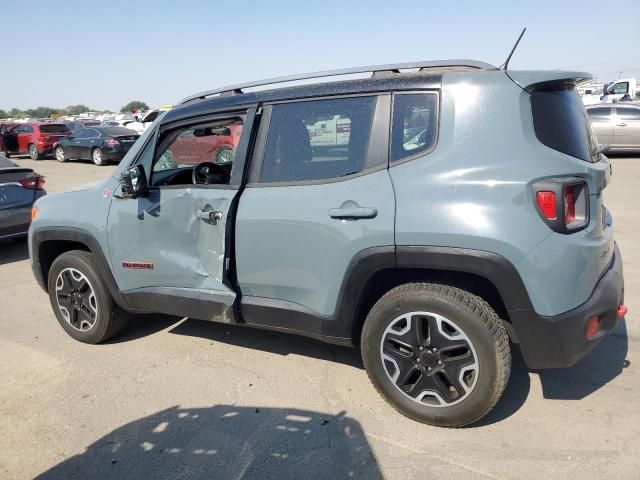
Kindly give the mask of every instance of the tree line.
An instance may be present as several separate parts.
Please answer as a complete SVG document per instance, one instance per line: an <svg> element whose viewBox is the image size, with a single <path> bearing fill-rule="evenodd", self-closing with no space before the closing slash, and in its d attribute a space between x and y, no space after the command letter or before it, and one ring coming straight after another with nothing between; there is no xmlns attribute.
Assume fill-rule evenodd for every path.
<svg viewBox="0 0 640 480"><path fill-rule="evenodd" d="M72 105L65 108L57 108L44 106L40 106L33 109L22 109L14 108L7 110L0 109L0 118L47 118L61 116L69 116L78 115L85 112L94 110L88 106L80 104L78 105ZM123 106L120 110L121 113L125 113L130 112L135 109L149 110L149 106L145 102L134 100ZM114 113L107 110L106 113Z"/></svg>

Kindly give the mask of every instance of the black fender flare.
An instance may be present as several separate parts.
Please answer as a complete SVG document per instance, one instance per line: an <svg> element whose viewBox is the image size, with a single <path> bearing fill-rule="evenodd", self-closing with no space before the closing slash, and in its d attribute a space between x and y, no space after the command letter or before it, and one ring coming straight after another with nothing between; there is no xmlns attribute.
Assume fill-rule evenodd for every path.
<svg viewBox="0 0 640 480"><path fill-rule="evenodd" d="M46 291L47 289L47 281L40 258L41 248L44 243L51 241L69 241L85 245L89 251L93 254L99 269L99 273L101 277L105 282L115 302L122 308L129 311L132 311L122 295L118 287L105 255L99 243L91 233L84 229L73 227L41 227L33 230L31 234L31 264L34 275L39 285Z"/></svg>

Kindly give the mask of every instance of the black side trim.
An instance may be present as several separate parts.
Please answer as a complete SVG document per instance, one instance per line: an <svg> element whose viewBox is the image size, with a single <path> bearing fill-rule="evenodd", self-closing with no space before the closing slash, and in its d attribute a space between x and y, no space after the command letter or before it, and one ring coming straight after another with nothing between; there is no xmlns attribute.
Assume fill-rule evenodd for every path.
<svg viewBox="0 0 640 480"><path fill-rule="evenodd" d="M496 288L508 310L517 309L526 309L533 310L527 291L521 278L513 264L503 257L497 254L471 249L427 246L397 246L397 260L398 268L420 268L463 272L477 275L490 281Z"/></svg>
<svg viewBox="0 0 640 480"><path fill-rule="evenodd" d="M366 283L375 273L382 270L395 268L395 246L390 246L370 248L359 252L352 260L346 271L337 301L337 310L335 314L330 316L323 316L314 311L296 303L276 299L246 296L242 296L239 307L243 318L248 325L259 326L263 328L285 329L292 332L320 339L331 343L346 344L351 344L352 338L352 326L357 315Z"/></svg>
<svg viewBox="0 0 640 480"><path fill-rule="evenodd" d="M122 292L124 298L129 306L137 310L145 310L170 315L227 323L236 323L233 310L235 295L226 295L186 288L162 287L146 287Z"/></svg>
<svg viewBox="0 0 640 480"><path fill-rule="evenodd" d="M128 305L120 292L105 256L100 245L93 235L86 230L72 227L42 227L34 230L31 239L31 250L32 256L31 260L33 273L39 285L46 291L46 281L40 260L41 248L46 242L53 241L70 241L85 245L94 256L100 271L100 275L105 282L113 298L120 307L126 310L133 311Z"/></svg>

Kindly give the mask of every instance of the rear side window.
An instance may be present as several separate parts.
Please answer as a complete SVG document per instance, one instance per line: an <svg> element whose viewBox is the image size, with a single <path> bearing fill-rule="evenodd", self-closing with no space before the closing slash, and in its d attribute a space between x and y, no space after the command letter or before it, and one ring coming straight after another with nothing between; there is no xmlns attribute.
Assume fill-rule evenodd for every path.
<svg viewBox="0 0 640 480"><path fill-rule="evenodd" d="M618 107L617 112L618 120L623 120L640 121L640 109L634 108L624 108Z"/></svg>
<svg viewBox="0 0 640 480"><path fill-rule="evenodd" d="M350 98L319 100L273 105L260 176L260 181L264 183L273 182L308 181L336 178L360 172L364 168L376 100L375 96Z"/></svg>
<svg viewBox="0 0 640 480"><path fill-rule="evenodd" d="M48 125L40 125L40 131L43 133L66 133L70 130L65 126L67 125L57 124L50 124Z"/></svg>
<svg viewBox="0 0 640 480"><path fill-rule="evenodd" d="M573 89L539 89L533 91L531 95L531 102L533 121L536 135L539 141L550 148L585 161L594 162L598 161L599 156L593 154L598 144L593 133L590 122L581 99Z"/></svg>
<svg viewBox="0 0 640 480"><path fill-rule="evenodd" d="M423 94L394 94L393 117L391 147L391 161L398 161L421 153L425 153L431 150L435 144L437 129L437 117L436 113L437 99L436 94L427 93Z"/></svg>
<svg viewBox="0 0 640 480"><path fill-rule="evenodd" d="M593 121L607 121L611 119L611 107L599 107L597 108L591 108L587 110L589 118Z"/></svg>

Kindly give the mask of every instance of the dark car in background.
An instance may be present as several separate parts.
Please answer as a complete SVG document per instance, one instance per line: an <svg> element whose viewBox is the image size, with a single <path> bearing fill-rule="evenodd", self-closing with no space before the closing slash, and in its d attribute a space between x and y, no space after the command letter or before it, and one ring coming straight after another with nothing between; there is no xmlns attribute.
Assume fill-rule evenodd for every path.
<svg viewBox="0 0 640 480"><path fill-rule="evenodd" d="M46 122L32 122L19 124L11 128L4 136L4 140L6 151L6 156L28 154L33 160L37 160L43 157L44 155L52 152L54 144L71 133L67 126L61 123Z"/></svg>
<svg viewBox="0 0 640 480"><path fill-rule="evenodd" d="M23 238L27 235L31 219L31 211L34 201L46 194L44 187L44 177L36 173L30 168L21 167L3 156L0 156L0 239L10 238L17 239Z"/></svg>
<svg viewBox="0 0 640 480"><path fill-rule="evenodd" d="M135 131L122 127L110 127L97 126L79 129L70 136L62 139L54 145L54 155L57 161L64 162L70 159L91 160L97 165L101 166L113 162L119 162L139 137Z"/></svg>
<svg viewBox="0 0 640 480"><path fill-rule="evenodd" d="M71 132L74 132L82 128L88 127L91 126L96 126L100 124L100 122L96 121L66 121L64 122L63 122Z"/></svg>

